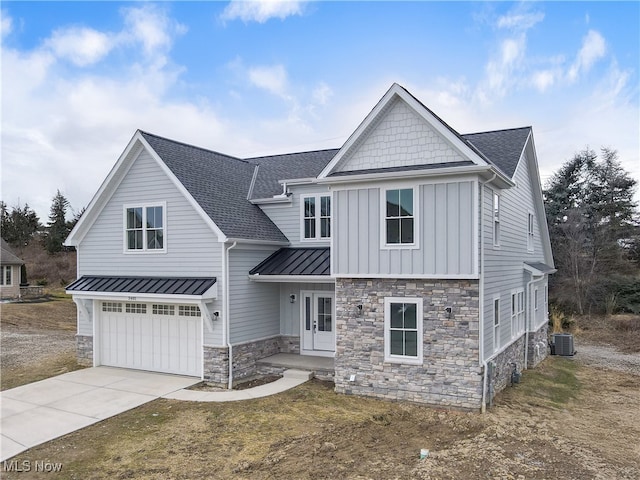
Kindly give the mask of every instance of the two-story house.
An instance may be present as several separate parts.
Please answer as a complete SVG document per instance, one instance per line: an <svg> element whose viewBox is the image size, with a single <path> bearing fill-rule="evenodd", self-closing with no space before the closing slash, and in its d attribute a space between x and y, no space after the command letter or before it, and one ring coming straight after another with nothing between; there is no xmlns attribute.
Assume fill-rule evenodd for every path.
<svg viewBox="0 0 640 480"><path fill-rule="evenodd" d="M554 271L531 127L460 135L402 87L394 84L340 149L241 159L137 131L66 241L78 250L78 279L67 288L78 307L78 357L86 363L191 375L224 386L256 374L258 361L280 353L333 358L336 391L476 410L509 382L512 372L535 365L547 355L547 276Z"/></svg>

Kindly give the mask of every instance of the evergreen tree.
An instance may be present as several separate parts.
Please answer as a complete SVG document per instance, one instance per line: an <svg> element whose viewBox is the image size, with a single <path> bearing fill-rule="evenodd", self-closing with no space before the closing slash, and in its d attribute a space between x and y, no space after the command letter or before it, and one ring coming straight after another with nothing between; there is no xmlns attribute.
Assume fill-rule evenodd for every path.
<svg viewBox="0 0 640 480"><path fill-rule="evenodd" d="M15 247L24 246L29 243L40 228L40 222L36 213L26 203L22 209L18 206L12 207L10 213L5 202L0 201L0 229L2 237L11 245Z"/></svg>
<svg viewBox="0 0 640 480"><path fill-rule="evenodd" d="M66 220L66 214L69 207L69 202L63 194L58 190L52 201L49 218L49 222L43 240L44 246L48 253L53 254L62 251L64 242L70 230Z"/></svg>
<svg viewBox="0 0 640 480"><path fill-rule="evenodd" d="M636 205L633 201L633 193L637 182L621 167L616 150L602 149L601 159L593 150L585 149L568 161L551 177L544 192L548 225L558 273L554 275L553 282L558 288L560 300L582 314L591 305L598 302L598 290L606 278L614 274L629 273L632 266L631 257L633 250L627 246L635 231Z"/></svg>

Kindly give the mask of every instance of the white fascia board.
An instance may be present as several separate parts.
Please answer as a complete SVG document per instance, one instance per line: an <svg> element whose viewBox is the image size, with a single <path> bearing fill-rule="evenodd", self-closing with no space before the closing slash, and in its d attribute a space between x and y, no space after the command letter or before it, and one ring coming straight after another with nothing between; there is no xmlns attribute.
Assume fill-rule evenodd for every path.
<svg viewBox="0 0 640 480"><path fill-rule="evenodd" d="M236 242L239 244L255 245L266 246L276 246L281 247L290 245L290 242L286 241L261 240L254 239L234 238L228 238L224 241L227 243L232 243Z"/></svg>
<svg viewBox="0 0 640 480"><path fill-rule="evenodd" d="M394 172L368 173L330 177L319 179L317 183L322 184L329 184L333 185L372 182L388 181L392 179L436 178L440 177L457 175L474 174L490 178L496 172L496 176L491 184L496 184L501 188L509 188L515 186L515 183L492 166L488 165L486 166L446 167L428 170L407 170Z"/></svg>
<svg viewBox="0 0 640 480"><path fill-rule="evenodd" d="M252 204L256 205L269 204L281 204L292 203L292 199L291 196L277 196L273 197L249 200Z"/></svg>
<svg viewBox="0 0 640 480"><path fill-rule="evenodd" d="M480 275L473 273L475 274L373 274L371 273L359 274L337 273L332 276L335 278L373 278L396 279L431 279L462 280L466 279L471 280L478 280Z"/></svg>
<svg viewBox="0 0 640 480"><path fill-rule="evenodd" d="M249 275L249 279L258 282L298 283L312 283L335 284L335 278L331 276L300 275L263 275L256 274L252 275Z"/></svg>
<svg viewBox="0 0 640 480"><path fill-rule="evenodd" d="M71 294L74 299L93 299L105 301L111 300L116 301L147 302L180 303L187 303L198 304L203 301L212 300L217 299L217 290L212 287L202 295L182 295L160 294L151 294L145 293L141 294L129 292L86 292L70 290L65 290L65 293Z"/></svg>
<svg viewBox="0 0 640 480"><path fill-rule="evenodd" d="M84 213L70 233L64 243L65 246L78 246L94 222L117 188L131 166L142 150L144 146L139 142L142 137L139 131L136 132L112 168L94 196L93 196Z"/></svg>
<svg viewBox="0 0 640 480"><path fill-rule="evenodd" d="M462 155L477 165L484 166L489 165L489 162L470 147L457 135L440 119L430 112L426 107L399 85L394 83L354 132L348 139L340 150L318 176L318 179L323 179L327 177L344 157L377 120L391 102L397 97L406 103L432 127L455 149Z"/></svg>
<svg viewBox="0 0 640 480"><path fill-rule="evenodd" d="M311 184L316 182L316 178L314 177L309 177L307 178L300 178L288 179L278 180L278 183L282 185L302 185Z"/></svg>
<svg viewBox="0 0 640 480"><path fill-rule="evenodd" d="M533 137L533 133L531 129L522 154L529 146L532 157L530 161L532 163L530 173L532 184L532 191L534 196L536 213L541 236L541 241L545 258L545 263L552 267L555 267L551 245L546 215L538 165L537 155Z"/></svg>
<svg viewBox="0 0 640 480"><path fill-rule="evenodd" d="M140 141L157 163L163 171L205 222L216 235L219 242L224 242L228 239L222 231L202 208L198 202L193 197L178 179L155 151L144 138L140 132L136 133L139 135Z"/></svg>

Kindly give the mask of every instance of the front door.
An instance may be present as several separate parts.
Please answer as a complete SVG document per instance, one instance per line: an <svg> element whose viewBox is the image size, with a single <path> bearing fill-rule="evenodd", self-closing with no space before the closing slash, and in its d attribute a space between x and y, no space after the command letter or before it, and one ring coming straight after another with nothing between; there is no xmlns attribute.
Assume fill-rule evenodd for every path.
<svg viewBox="0 0 640 480"><path fill-rule="evenodd" d="M330 292L302 292L303 300L303 343L302 350L308 353L321 352L333 352L335 348L335 328L334 305L334 293Z"/></svg>

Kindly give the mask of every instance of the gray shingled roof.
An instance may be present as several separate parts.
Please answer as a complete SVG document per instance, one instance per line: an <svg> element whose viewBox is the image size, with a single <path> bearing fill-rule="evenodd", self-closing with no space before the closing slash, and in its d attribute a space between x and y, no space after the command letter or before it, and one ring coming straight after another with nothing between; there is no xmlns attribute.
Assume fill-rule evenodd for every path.
<svg viewBox="0 0 640 480"><path fill-rule="evenodd" d="M516 168L528 137L531 131L531 127L522 127L513 129L501 130L461 135L463 139L470 143L477 149L503 172L511 178L513 177Z"/></svg>
<svg viewBox="0 0 640 480"><path fill-rule="evenodd" d="M197 202L227 237L234 238L288 242L286 237L259 207L250 203L247 198L255 167L249 162L219 153L174 141L144 132L140 133Z"/></svg>
<svg viewBox="0 0 640 480"><path fill-rule="evenodd" d="M201 296L216 283L216 277L162 277L102 276L83 276L66 287L67 291L86 292L102 292L117 293L150 294L190 295Z"/></svg>
<svg viewBox="0 0 640 480"><path fill-rule="evenodd" d="M309 178L317 177L340 149L329 149L325 150L249 158L246 161L259 166L253 190L251 195L251 199L269 198L282 193L282 187L278 180Z"/></svg>
<svg viewBox="0 0 640 480"><path fill-rule="evenodd" d="M3 265L21 265L25 262L14 254L10 247L4 239L1 239L1 246L0 263Z"/></svg>

